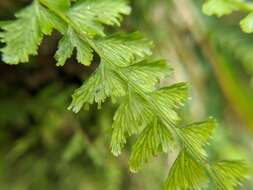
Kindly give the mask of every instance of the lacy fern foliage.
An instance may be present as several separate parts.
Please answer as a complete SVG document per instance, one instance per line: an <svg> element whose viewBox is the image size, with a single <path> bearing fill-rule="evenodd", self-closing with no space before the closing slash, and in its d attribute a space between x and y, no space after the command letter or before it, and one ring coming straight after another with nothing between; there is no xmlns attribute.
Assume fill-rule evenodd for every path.
<svg viewBox="0 0 253 190"><path fill-rule="evenodd" d="M240 22L240 26L242 30L246 33L252 33L253 31L253 4L249 2L242 0L208 0L203 6L203 12L208 15L215 15L219 17L230 14L231 13L235 11L241 11L246 13L247 14Z"/></svg>
<svg viewBox="0 0 253 190"><path fill-rule="evenodd" d="M207 186L209 182L215 182L217 189L235 189L237 183L245 177L246 169L241 161L235 161L212 163L208 161L208 155L204 149L210 138L217 123L212 118L207 121L184 126L179 125L180 118L177 111L188 99L188 83L178 83L170 86L160 87L160 81L169 76L172 70L170 66L163 60L154 60L150 57L152 53L152 42L148 40L139 33L126 34L122 33L107 36L104 30L104 25L115 25L119 26L123 16L130 13L130 8L124 0L34 0L33 4L16 14L17 20L2 25L1 40L6 45L1 49L3 61L9 64L16 64L29 61L29 56L37 54L38 48L45 35L50 35L54 29L62 34L55 57L58 66L63 66L72 55L75 49L77 61L86 66L90 66L95 52L100 58L101 62L96 70L73 95L73 100L68 109L78 113L82 108L88 109L90 104L96 103L100 108L107 98L111 98L113 102L119 105L114 117L111 145L111 150L114 155L119 156L129 137L134 135L138 138L132 148L130 159L130 170L137 173L145 164L161 153L174 151L179 153L170 171L164 187L167 190L177 190L200 189ZM229 13L236 8L225 0L211 0L205 6L205 10L209 15L214 13L219 16ZM82 139L77 136L73 143ZM224 181L224 176L230 177Z"/></svg>

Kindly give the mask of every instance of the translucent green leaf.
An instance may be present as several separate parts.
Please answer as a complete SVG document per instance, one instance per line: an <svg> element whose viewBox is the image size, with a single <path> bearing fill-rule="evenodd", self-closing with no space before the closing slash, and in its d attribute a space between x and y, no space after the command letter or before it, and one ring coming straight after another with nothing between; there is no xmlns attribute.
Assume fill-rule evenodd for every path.
<svg viewBox="0 0 253 190"><path fill-rule="evenodd" d="M216 185L216 189L219 190L233 190L237 189L237 186L240 185L240 182L247 177L248 173L248 168L244 161L222 161L220 162L214 163L212 166L212 170L213 172L212 177Z"/></svg>
<svg viewBox="0 0 253 190"><path fill-rule="evenodd" d="M83 64L84 65L89 66L93 58L93 51L87 43L80 39L76 33L72 30L71 32L70 30L69 37L71 42L74 48L75 47L77 51L77 58L78 62Z"/></svg>
<svg viewBox="0 0 253 190"><path fill-rule="evenodd" d="M57 65L59 66L63 66L68 58L70 58L74 49L74 47L77 51L77 59L79 63L89 66L90 65L93 58L93 51L87 43L81 39L79 37L76 33L72 28L69 28L67 33L66 33L62 39L59 44L59 47L56 53L55 57L58 62Z"/></svg>
<svg viewBox="0 0 253 190"><path fill-rule="evenodd" d="M1 50L3 54L3 61L10 64L17 64L20 62L28 62L29 58L29 55L36 55L37 53L38 46L41 42L43 34L40 29L39 23L36 14L34 14L36 8L35 4L33 4L15 15L18 19L2 27L2 29L5 31L0 34L1 42L7 43L5 44L7 45L3 48Z"/></svg>
<svg viewBox="0 0 253 190"><path fill-rule="evenodd" d="M68 10L70 8L71 4L71 0L42 0L45 2L55 9L57 9L64 12Z"/></svg>
<svg viewBox="0 0 253 190"><path fill-rule="evenodd" d="M193 159L185 150L182 150L170 170L168 177L165 184L164 190L199 190L207 184L208 180L206 176L204 167L198 162Z"/></svg>
<svg viewBox="0 0 253 190"><path fill-rule="evenodd" d="M127 73L128 76L130 80L137 84L138 84L144 89L149 92L153 91L156 89L156 85L160 83L160 80L170 75L172 71L171 67L166 63L167 62L162 60L158 61L149 61L145 60L134 64L127 67L123 69L123 72Z"/></svg>
<svg viewBox="0 0 253 190"><path fill-rule="evenodd" d="M57 16L51 12L47 9L42 6L38 5L37 6L37 17L39 21L40 25L40 27L42 31L45 35L51 35L53 29L55 29L59 31L60 33L64 34L67 30L68 27L67 27L66 23L65 23Z"/></svg>
<svg viewBox="0 0 253 190"><path fill-rule="evenodd" d="M8 24L12 22L13 21L0 21L0 27L4 27L3 26Z"/></svg>
<svg viewBox="0 0 253 190"><path fill-rule="evenodd" d="M149 95L152 99L152 100L160 111L162 112L164 116L166 116L167 123L168 123L173 126L179 121L179 117L175 109L178 108L183 105L187 99L188 95L188 84L186 83L176 83L178 84L170 85L172 86L162 88L154 92L149 94ZM159 115L161 114L157 113L159 117Z"/></svg>
<svg viewBox="0 0 253 190"><path fill-rule="evenodd" d="M130 13L130 8L124 0L81 0L76 3L71 9L68 13L69 17L74 21L76 25L78 25L82 30L91 35L95 35L97 34L105 36L104 35L103 28L102 24L110 25L114 25L115 24L120 25L120 21L122 20L122 15L126 15Z"/></svg>
<svg viewBox="0 0 253 190"><path fill-rule="evenodd" d="M150 161L153 157L157 156L159 152L167 152L169 147L173 145L173 139L171 134L167 128L163 125L159 123L156 120L150 124L144 130L140 135L140 136L134 145L133 148L130 158L130 167L131 171L136 172L140 170L146 162Z"/></svg>
<svg viewBox="0 0 253 190"><path fill-rule="evenodd" d="M70 58L73 52L74 48L70 40L69 36L65 35L67 36L62 37L62 38L59 43L58 48L58 49L55 55L55 59L57 60L57 66L63 66L67 60L69 58Z"/></svg>
<svg viewBox="0 0 253 190"><path fill-rule="evenodd" d="M130 98L126 99L120 106L114 118L112 141L111 145L112 147L112 151L115 155L119 155L123 146L126 142L126 137L138 132L138 130L143 128L143 123L146 124L158 113L153 112L149 102L144 101L143 99L138 96L130 96ZM177 114L174 109L180 105L185 101L187 92L187 85L184 83L181 83L165 88L149 94L155 102L158 107L164 112L173 124L179 119ZM140 81L136 81L137 84ZM127 75L130 76L130 74ZM131 125L128 124L131 123Z"/></svg>
<svg viewBox="0 0 253 190"><path fill-rule="evenodd" d="M240 25L242 29L245 33L252 33L253 31L253 13L249 13L251 14L248 14L245 18L240 21Z"/></svg>
<svg viewBox="0 0 253 190"><path fill-rule="evenodd" d="M108 59L116 65L119 66L127 66L134 63L138 61L139 59L152 54L151 49L152 43L141 35L140 33L136 32L135 33L129 34L119 34L98 40L96 43L97 45L103 52Z"/></svg>
<svg viewBox="0 0 253 190"><path fill-rule="evenodd" d="M232 2L228 0L208 0L203 6L203 12L207 15L215 15L219 17L225 15L229 14L234 11L238 9L236 5Z"/></svg>
<svg viewBox="0 0 253 190"><path fill-rule="evenodd" d="M84 104L85 108L89 108L89 104L93 104L94 102L98 103L98 107L100 108L102 103L104 102L107 97L111 97L114 102L118 96L119 97L126 95L125 94L126 88L126 84L121 79L118 75L118 74L108 68L106 68L106 64L102 63L101 64L94 74L90 77L86 81L80 88L76 90L72 96L73 99L71 104L68 109L75 111L74 112L78 113Z"/></svg>
<svg viewBox="0 0 253 190"><path fill-rule="evenodd" d="M126 138L131 135L139 132L153 119L153 115L152 112L146 102L140 97L136 94L130 90L129 94L125 98L120 105L115 114L114 118L113 127L112 125L113 131L111 141L111 147L112 153L116 156L120 155L123 147L126 143Z"/></svg>
<svg viewBox="0 0 253 190"><path fill-rule="evenodd" d="M202 158L207 156L205 151L203 147L208 143L208 141L212 136L217 124L215 120L213 119L209 119L209 120L204 122L196 123L191 124L186 127L182 128L179 128L179 134L182 141L182 142L186 148L186 150L196 158L202 159Z"/></svg>
<svg viewBox="0 0 253 190"><path fill-rule="evenodd" d="M34 3L21 11L16 15L17 19L2 26L3 32L0 33L1 42L7 45L1 49L3 56L3 61L9 64L17 64L21 62L29 62L29 55L36 55L37 53L38 47L41 42L43 38L43 34L50 35L54 27L58 28L63 30L62 22L59 21L57 17L51 14L44 8L35 1Z"/></svg>

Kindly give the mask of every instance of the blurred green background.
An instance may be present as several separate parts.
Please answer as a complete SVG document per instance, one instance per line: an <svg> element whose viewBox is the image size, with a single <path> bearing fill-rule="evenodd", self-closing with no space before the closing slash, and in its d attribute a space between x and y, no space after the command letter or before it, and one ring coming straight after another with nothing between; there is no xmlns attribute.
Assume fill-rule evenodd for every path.
<svg viewBox="0 0 253 190"><path fill-rule="evenodd" d="M30 63L11 66L0 63L0 190L7 190L108 190L157 190L161 188L171 162L168 155L161 156L147 165L143 171L137 174L131 174L128 169L128 159L130 146L126 148L124 154L118 158L113 157L110 152L110 141L112 117L116 107L109 102L101 110L97 110L95 105L88 111L83 111L77 115L66 110L71 100L71 93L96 69L96 63L89 67L79 66L73 57L64 67L57 68L53 57L60 35L55 33L50 37L46 38L40 48L39 55L31 58ZM220 125L212 142L208 148L212 159L241 158L246 159L251 167L253 164L253 35L247 35L241 32L237 24L243 13L235 13L220 19L204 16L201 11L202 0L134 0L130 2L132 9L132 15L127 17L120 29L109 28L108 33L116 30L131 31L139 30L155 42L156 57L165 57L175 70L173 77L168 82L188 81L191 85L191 99L181 112L182 120L187 122L203 120L210 116L214 117L219 121ZM0 0L0 20L6 20L13 19L16 11L32 2L29 0ZM249 178L241 189L253 190L253 180Z"/></svg>

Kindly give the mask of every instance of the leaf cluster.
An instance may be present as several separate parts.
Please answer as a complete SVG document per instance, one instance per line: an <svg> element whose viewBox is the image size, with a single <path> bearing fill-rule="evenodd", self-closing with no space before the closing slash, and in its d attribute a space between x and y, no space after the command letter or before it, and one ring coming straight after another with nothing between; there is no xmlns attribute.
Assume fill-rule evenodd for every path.
<svg viewBox="0 0 253 190"><path fill-rule="evenodd" d="M218 17L219 17L230 14L235 11L241 11L246 13L247 14L242 20L241 18L240 25L241 29L246 33L252 33L253 31L253 4L249 2L242 0L208 0L203 6L203 12L207 15L215 15Z"/></svg>
<svg viewBox="0 0 253 190"><path fill-rule="evenodd" d="M104 31L104 25L120 25L123 15L130 14L130 8L124 0L34 0L32 4L16 14L17 19L2 26L2 31L0 35L1 41L6 44L1 50L3 54L2 60L9 64L16 64L29 61L30 55L37 55L39 46L45 35L50 35L54 29L62 34L55 57L58 66L63 66L75 51L77 60L81 65L90 66L95 52L100 58L100 64L94 73L72 95L73 99L69 109L77 113L84 107L88 109L91 104L97 103L100 108L107 98L111 98L113 102L119 105L113 119L111 145L111 150L114 155L119 156L129 137L134 135L137 139L132 148L129 164L131 171L136 172L143 168L145 164L161 153L175 152L179 153L167 177L164 189L171 190L201 189L214 182L216 189L233 190L244 177L246 173L245 163L238 161L223 161L215 163L208 162L208 155L204 148L212 135L217 123L212 118L207 121L183 126L179 126L180 118L177 111L188 99L188 83L179 83L164 87L160 87L160 81L171 75L172 68L163 60L155 60L151 58L152 52L152 43L141 34L137 32L130 34L120 33L107 36ZM223 0L221 10L219 4L218 15L231 12L234 8L230 6L226 7L227 1ZM214 10L213 5L215 1L211 0L208 7L206 12ZM82 139L77 135L73 140L73 144ZM225 176L230 176L225 180Z"/></svg>

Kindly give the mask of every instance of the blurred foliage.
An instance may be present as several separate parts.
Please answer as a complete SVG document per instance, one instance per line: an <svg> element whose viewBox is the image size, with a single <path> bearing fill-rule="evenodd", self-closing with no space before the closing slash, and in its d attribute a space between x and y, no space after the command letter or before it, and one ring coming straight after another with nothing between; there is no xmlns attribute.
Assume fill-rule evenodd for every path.
<svg viewBox="0 0 253 190"><path fill-rule="evenodd" d="M73 114L66 109L70 101L69 97L75 87L95 69L81 67L72 59L61 69L55 68L53 57L60 34L55 33L52 39L45 39L41 47L39 56L32 59L30 64L12 67L0 64L0 157L0 187L4 190L31 190L36 189L91 190L95 189L116 190L154 190L160 188L166 174L163 169L165 165L171 165L174 155L159 158L147 166L144 171L138 174L130 174L128 170L128 151L118 159L114 158L110 153L109 146L109 139L111 131L111 119L115 108L112 104L108 103L103 110L98 111L94 107L88 112L84 111L78 114ZM132 15L127 18L123 26L124 30L132 31L138 28L155 41L158 54L167 58L176 71L173 81L189 81L192 85L192 98L189 104L180 113L185 120L200 120L208 116L217 117L222 126L217 130L212 143L208 148L213 160L226 157L246 158L253 167L253 140L252 136L253 126L253 78L253 53L253 35L248 35L241 32L238 26L238 21L243 17L245 13L236 12L220 19L205 16L201 11L201 7L204 1L194 0L131 0ZM31 2L28 0L0 0L0 20L8 20L13 18L13 13ZM247 181L243 189L253 189L252 179Z"/></svg>

